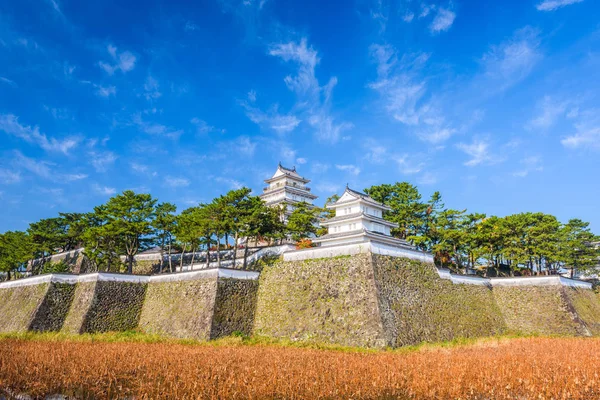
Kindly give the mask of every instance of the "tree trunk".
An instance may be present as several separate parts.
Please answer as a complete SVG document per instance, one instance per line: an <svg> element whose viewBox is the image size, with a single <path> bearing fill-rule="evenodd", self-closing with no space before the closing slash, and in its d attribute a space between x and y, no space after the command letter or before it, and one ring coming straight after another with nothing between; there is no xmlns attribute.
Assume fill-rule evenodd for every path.
<svg viewBox="0 0 600 400"><path fill-rule="evenodd" d="M207 239L207 251L206 268L209 268L210 266L210 244L211 246L210 236L208 236Z"/></svg>
<svg viewBox="0 0 600 400"><path fill-rule="evenodd" d="M248 241L247 240L244 250L244 254L243 267L244 271L247 267L247 263L248 245Z"/></svg>
<svg viewBox="0 0 600 400"><path fill-rule="evenodd" d="M184 244L182 250L181 256L180 259L180 272L184 271L183 270L183 261L186 248L187 247L185 243Z"/></svg>
<svg viewBox="0 0 600 400"><path fill-rule="evenodd" d="M193 270L194 258L195 260L196 247L192 245L192 255L190 267L190 271Z"/></svg>
<svg viewBox="0 0 600 400"><path fill-rule="evenodd" d="M220 246L220 239L219 232L216 232L217 244L217 265L219 269L221 267L221 263Z"/></svg>
<svg viewBox="0 0 600 400"><path fill-rule="evenodd" d="M173 272L172 263L172 241L170 233L169 235L169 244L168 242L169 247L168 251L169 265L169 269L171 273Z"/></svg>
<svg viewBox="0 0 600 400"><path fill-rule="evenodd" d="M161 243L160 260L159 273L162 274L164 263L164 252L165 238L163 235Z"/></svg>
<svg viewBox="0 0 600 400"><path fill-rule="evenodd" d="M7 272L7 280L10 281L11 279L11 274L9 269Z"/></svg>
<svg viewBox="0 0 600 400"><path fill-rule="evenodd" d="M134 259L132 254L129 254L128 257L128 272L129 274L133 274L133 263Z"/></svg>
<svg viewBox="0 0 600 400"><path fill-rule="evenodd" d="M234 238L233 258L233 267L231 268L235 268L236 264L237 255L238 239L238 233L236 230Z"/></svg>

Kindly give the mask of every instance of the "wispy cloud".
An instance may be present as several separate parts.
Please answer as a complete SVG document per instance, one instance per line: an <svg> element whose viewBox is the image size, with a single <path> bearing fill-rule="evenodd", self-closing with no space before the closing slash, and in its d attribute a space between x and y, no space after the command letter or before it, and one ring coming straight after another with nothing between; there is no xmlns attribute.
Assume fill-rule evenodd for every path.
<svg viewBox="0 0 600 400"><path fill-rule="evenodd" d="M575 132L564 137L561 141L561 143L564 147L572 149L583 149L600 150L600 109L590 109L588 110L579 111L576 121L574 124Z"/></svg>
<svg viewBox="0 0 600 400"><path fill-rule="evenodd" d="M0 117L0 129L10 135L21 138L27 142L38 145L43 149L50 152L60 152L66 154L77 147L81 140L81 138L76 136L69 137L62 139L49 138L44 134L40 132L37 126L32 127L27 125L21 124L18 117L12 114L2 114Z"/></svg>
<svg viewBox="0 0 600 400"><path fill-rule="evenodd" d="M469 159L463 164L470 167L481 165L488 165L497 163L501 161L501 159L495 156L490 148L491 145L489 141L484 139L475 139L470 143L461 143L457 144L457 148L469 156Z"/></svg>
<svg viewBox="0 0 600 400"><path fill-rule="evenodd" d="M0 82L4 83L10 86L16 87L17 85L14 81L5 77L0 76Z"/></svg>
<svg viewBox="0 0 600 400"><path fill-rule="evenodd" d="M404 155L396 156L393 158L397 165L401 173L408 175L416 174L422 171L425 166L425 162L421 161L422 157L417 155L403 154Z"/></svg>
<svg viewBox="0 0 600 400"><path fill-rule="evenodd" d="M159 90L159 83L155 78L150 75L149 74L144 84L144 97L149 101L158 99L163 94Z"/></svg>
<svg viewBox="0 0 600 400"><path fill-rule="evenodd" d="M244 185L239 181L234 179L222 177L217 177L216 176L215 181L220 183L225 184L231 189L239 189L243 187Z"/></svg>
<svg viewBox="0 0 600 400"><path fill-rule="evenodd" d="M112 187L105 186L97 184L93 184L92 187L93 191L100 195L107 196L112 196L116 194L116 189Z"/></svg>
<svg viewBox="0 0 600 400"><path fill-rule="evenodd" d="M531 119L526 126L528 129L547 129L553 126L559 118L565 114L566 110L569 105L569 101L559 101L548 96L545 96L542 100L538 102L537 108L539 112L537 116Z"/></svg>
<svg viewBox="0 0 600 400"><path fill-rule="evenodd" d="M369 87L380 94L384 110L395 120L413 128L416 135L424 141L434 144L439 144L449 139L457 131L446 120L443 114L435 104L428 93L426 77L421 76L430 56L424 53L406 54L399 58L395 49L389 45L372 44L370 48L371 56L377 66L378 78L375 82L370 82Z"/></svg>
<svg viewBox="0 0 600 400"><path fill-rule="evenodd" d="M538 31L530 27L526 27L516 31L512 37L496 46L492 46L490 50L483 56L481 60L484 67L486 76L494 81L502 91L521 81L529 75L537 63L541 60L542 56L540 49L540 40Z"/></svg>
<svg viewBox="0 0 600 400"><path fill-rule="evenodd" d="M106 172L114 163L117 159L119 157L111 151L103 151L99 152L93 151L88 153L88 158L90 163L94 168L98 172Z"/></svg>
<svg viewBox="0 0 600 400"><path fill-rule="evenodd" d="M524 177L528 176L531 172L539 172L543 171L543 167L542 158L539 156L527 156L520 161L521 167L519 170L514 172L512 176L520 177Z"/></svg>
<svg viewBox="0 0 600 400"><path fill-rule="evenodd" d="M536 5L536 8L540 11L552 11L565 6L582 2L584 0L544 0Z"/></svg>
<svg viewBox="0 0 600 400"><path fill-rule="evenodd" d="M139 130L145 133L150 135L154 135L166 137L172 139L177 139L183 134L183 130L177 130L171 127L161 124L149 122L143 120L140 113L133 115L132 120L134 124L138 126Z"/></svg>
<svg viewBox="0 0 600 400"><path fill-rule="evenodd" d="M190 185L190 183L189 179L182 177L180 177L166 176L164 180L165 185L172 188L186 187Z"/></svg>
<svg viewBox="0 0 600 400"><path fill-rule="evenodd" d="M134 69L136 62L136 56L132 53L128 51L118 52L118 49L112 45L107 45L107 51L111 57L111 61L109 62L100 61L98 64L107 74L112 75L117 71L124 73L128 72Z"/></svg>
<svg viewBox="0 0 600 400"><path fill-rule="evenodd" d="M216 127L210 125L205 121L201 119L195 117L190 120L190 123L196 126L197 133L200 134L206 134L214 132L223 133L227 132L226 131L225 129L221 129L215 128Z"/></svg>
<svg viewBox="0 0 600 400"><path fill-rule="evenodd" d="M108 98L108 97L116 95L116 87L114 86L103 86L95 84L93 85L96 89L96 94L101 97Z"/></svg>
<svg viewBox="0 0 600 400"><path fill-rule="evenodd" d="M430 31L434 34L449 30L453 23L457 15L453 11L446 9L442 8L438 8L436 15L431 23L429 27Z"/></svg>
<svg viewBox="0 0 600 400"><path fill-rule="evenodd" d="M250 120L256 124L272 130L281 135L289 133L295 130L302 121L294 115L290 114L279 114L277 105L273 106L269 111L265 112L254 106L253 106L246 101L239 101L240 105L244 108L247 116Z"/></svg>
<svg viewBox="0 0 600 400"><path fill-rule="evenodd" d="M21 181L21 176L19 172L2 168L0 168L0 183L5 184L10 184L17 183Z"/></svg>
<svg viewBox="0 0 600 400"><path fill-rule="evenodd" d="M19 151L14 151L14 158L15 164L21 168L26 170L38 176L46 179L50 179L53 175L50 168L51 164L47 162L30 158L24 155Z"/></svg>
<svg viewBox="0 0 600 400"><path fill-rule="evenodd" d="M360 168L354 165L350 164L343 165L337 164L335 166L338 170L342 171L347 172L355 176L360 174L361 170Z"/></svg>
<svg viewBox="0 0 600 400"><path fill-rule="evenodd" d="M285 77L284 81L288 88L296 94L298 99L296 108L306 114L310 126L314 128L315 135L317 139L324 142L335 143L341 139L341 133L353 127L349 122L337 122L331 111L331 100L333 89L337 83L337 78L333 77L322 87L315 75L315 69L320 60L317 51L310 45L305 37L298 42L293 41L271 45L269 54L280 58L284 61L294 63L297 67L296 76L289 75ZM299 123L297 117L289 118L283 126L290 126Z"/></svg>

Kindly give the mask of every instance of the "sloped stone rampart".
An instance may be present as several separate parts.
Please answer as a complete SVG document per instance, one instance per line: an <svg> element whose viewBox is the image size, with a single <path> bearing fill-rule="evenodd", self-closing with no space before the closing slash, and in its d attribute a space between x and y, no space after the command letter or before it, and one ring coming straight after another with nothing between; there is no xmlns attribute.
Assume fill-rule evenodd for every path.
<svg viewBox="0 0 600 400"><path fill-rule="evenodd" d="M532 334L547 335L586 335L585 329L578 320L578 317L568 300L563 294L564 288L558 285L550 285L546 286L502 286L494 287L494 296L505 320L507 327L511 332L528 335Z"/></svg>
<svg viewBox="0 0 600 400"><path fill-rule="evenodd" d="M147 292L140 319L139 328L145 332L179 338L190 338L202 340L210 339L212 316L217 288L217 276L210 276L203 279L150 283Z"/></svg>
<svg viewBox="0 0 600 400"><path fill-rule="evenodd" d="M589 331L589 334L596 336L600 335L600 300L599 295L596 291L577 288L563 288L564 292L581 321Z"/></svg>
<svg viewBox="0 0 600 400"><path fill-rule="evenodd" d="M68 283L51 282L41 304L40 304L30 325L28 330L40 332L60 331L62 327L73 300L75 291L75 285Z"/></svg>
<svg viewBox="0 0 600 400"><path fill-rule="evenodd" d="M255 313L258 284L258 280L243 280L227 278L219 278L218 280L210 338L215 339L237 333L248 335L252 334Z"/></svg>
<svg viewBox="0 0 600 400"><path fill-rule="evenodd" d="M96 280L91 282L79 282L76 284L70 309L68 311L64 322L61 331L65 333L76 334L83 333L83 328L85 319L94 298L96 286Z"/></svg>
<svg viewBox="0 0 600 400"><path fill-rule="evenodd" d="M433 264L402 258L373 255L373 266L383 324L386 334L387 341L390 346L397 347L425 342L445 341L454 339L490 336L501 334L507 330L499 308L496 303L490 287L480 285L454 284L448 280L440 279Z"/></svg>
<svg viewBox="0 0 600 400"><path fill-rule="evenodd" d="M85 316L82 327L81 332L86 333L91 333L113 331L124 331L136 329L139 322L147 287L147 283L112 281L97 281L94 296L89 309Z"/></svg>
<svg viewBox="0 0 600 400"><path fill-rule="evenodd" d="M277 263L262 270L259 284L254 329L255 334L279 338L330 343L351 346L382 347L387 345L380 316L374 276L369 253L352 256Z"/></svg>
<svg viewBox="0 0 600 400"><path fill-rule="evenodd" d="M38 284L5 288L0 289L0 333L24 332L28 331L38 309L43 302L50 285L50 282L42 282Z"/></svg>

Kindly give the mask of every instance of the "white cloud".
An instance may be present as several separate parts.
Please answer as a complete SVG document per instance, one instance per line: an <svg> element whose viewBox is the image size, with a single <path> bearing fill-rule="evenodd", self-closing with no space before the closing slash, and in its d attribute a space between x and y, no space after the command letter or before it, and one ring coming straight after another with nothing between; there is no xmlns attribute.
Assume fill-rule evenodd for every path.
<svg viewBox="0 0 600 400"><path fill-rule="evenodd" d="M315 75L314 70L319 61L317 53L312 47L308 47L306 38L302 38L300 43L291 42L272 45L268 53L273 56L277 56L281 58L286 62L293 61L299 64L299 69L296 77L286 76L284 80L287 86L292 90L302 94L310 94L319 91L319 85Z"/></svg>
<svg viewBox="0 0 600 400"><path fill-rule="evenodd" d="M108 45L107 50L110 55L112 59L111 63L100 61L98 64L107 74L112 75L117 71L125 73L134 69L136 61L136 57L131 52L127 51L121 52L119 53L116 47L112 45Z"/></svg>
<svg viewBox="0 0 600 400"><path fill-rule="evenodd" d="M15 87L17 86L15 82L14 81L9 79L5 77L0 76L0 82L2 82L11 86Z"/></svg>
<svg viewBox="0 0 600 400"><path fill-rule="evenodd" d="M240 182L234 179L221 177L216 177L215 180L217 182L226 184L229 188L234 189L239 189L243 187L244 185Z"/></svg>
<svg viewBox="0 0 600 400"><path fill-rule="evenodd" d="M289 114L279 114L277 105L267 112L264 112L258 108L250 105L244 101L239 102L244 108L249 119L256 124L272 130L281 135L292 132L302 122L295 115Z"/></svg>
<svg viewBox="0 0 600 400"><path fill-rule="evenodd" d="M432 144L439 144L444 142L456 133L456 129L445 127L435 126L427 127L418 133L419 138L423 140Z"/></svg>
<svg viewBox="0 0 600 400"><path fill-rule="evenodd" d="M33 173L34 174L46 179L52 179L53 175L50 168L50 163L44 161L38 160L24 156L21 152L15 150L14 154L15 154L14 158L15 164L20 167Z"/></svg>
<svg viewBox="0 0 600 400"><path fill-rule="evenodd" d="M137 125L140 130L145 133L151 135L163 136L172 139L177 139L183 134L183 130L176 130L173 128L162 124L147 122L143 120L140 113L133 115L132 122Z"/></svg>
<svg viewBox="0 0 600 400"><path fill-rule="evenodd" d="M59 152L67 154L72 150L76 148L81 141L81 138L74 136L65 138L61 140L53 138L49 138L44 134L40 132L37 126L33 127L21 124L16 116L12 114L2 114L0 117L0 129L10 135L18 137L30 143L36 144L46 151L53 152Z"/></svg>
<svg viewBox="0 0 600 400"><path fill-rule="evenodd" d="M88 175L86 174L65 174L60 177L60 180L70 182L83 180L88 178Z"/></svg>
<svg viewBox="0 0 600 400"><path fill-rule="evenodd" d="M535 6L540 11L552 11L565 6L582 2L584 0L545 0Z"/></svg>
<svg viewBox="0 0 600 400"><path fill-rule="evenodd" d="M540 42L538 31L529 27L526 27L515 32L513 36L499 45L491 47L490 51L483 56L481 60L485 68L486 75L497 82L499 88L503 90L517 83L522 80L530 74L534 67L543 56L539 48Z"/></svg>
<svg viewBox="0 0 600 400"><path fill-rule="evenodd" d="M437 177L432 173L430 172L426 172L420 176L417 180L417 183L421 185L432 185L438 182L438 181Z"/></svg>
<svg viewBox="0 0 600 400"><path fill-rule="evenodd" d="M53 8L57 13L62 14L62 12L60 6L60 5L57 0L48 0L48 1Z"/></svg>
<svg viewBox="0 0 600 400"><path fill-rule="evenodd" d="M438 8L437 13L429 27L430 31L435 34L439 33L443 31L447 31L452 25L456 17L456 15L453 11L442 8Z"/></svg>
<svg viewBox="0 0 600 400"><path fill-rule="evenodd" d="M365 158L368 161L374 164L383 164L387 160L388 156L387 148L375 139L369 138L363 143L363 147L366 151Z"/></svg>
<svg viewBox="0 0 600 400"><path fill-rule="evenodd" d="M311 164L311 171L314 173L320 174L324 173L328 171L330 167L330 165L324 163L316 162Z"/></svg>
<svg viewBox="0 0 600 400"><path fill-rule="evenodd" d="M249 101L253 103L255 102L257 98L257 94L256 91L252 90L248 92L247 97Z"/></svg>
<svg viewBox="0 0 600 400"><path fill-rule="evenodd" d="M406 55L399 61L394 48L389 45L379 45L375 44L370 47L372 57L377 64L378 80L369 84L370 88L376 90L383 98L387 112L395 119L407 125L418 125L421 121L422 116L427 112L430 107L426 104L422 104L426 89L425 81L417 79L416 72L428 61L429 55L423 53Z"/></svg>
<svg viewBox="0 0 600 400"><path fill-rule="evenodd" d="M464 143L459 143L457 146L458 149L462 151L471 158L463 164L471 167L483 164L493 164L501 161L491 154L490 145L488 141L479 139L475 139L472 143L468 144Z"/></svg>
<svg viewBox="0 0 600 400"><path fill-rule="evenodd" d="M578 114L577 120L574 124L575 132L566 136L561 140L561 144L565 147L573 149L577 149L582 148L587 149L600 150L600 110L596 109L580 111Z"/></svg>
<svg viewBox="0 0 600 400"><path fill-rule="evenodd" d="M189 122L196 126L198 135L199 134L205 134L213 132L225 133L227 131L224 129L218 129L213 126L209 125L207 122L198 118L192 118Z"/></svg>
<svg viewBox="0 0 600 400"><path fill-rule="evenodd" d="M184 30L187 32L191 32L199 29L199 26L194 23L190 21L186 21L186 23L184 26Z"/></svg>
<svg viewBox="0 0 600 400"><path fill-rule="evenodd" d="M98 184L94 184L93 186L92 184L92 189L98 194L106 196L112 196L116 194L116 189L112 187L102 186Z"/></svg>
<svg viewBox="0 0 600 400"><path fill-rule="evenodd" d="M17 183L21 181L21 176L19 172L17 171L13 171L1 168L0 169L0 183L5 184L10 184Z"/></svg>
<svg viewBox="0 0 600 400"><path fill-rule="evenodd" d="M532 172L539 172L543 171L543 165L542 160L540 156L529 156L524 158L519 162L523 167L519 170L513 173L513 176L520 177L525 177Z"/></svg>
<svg viewBox="0 0 600 400"><path fill-rule="evenodd" d="M422 171L425 166L425 163L416 159L421 157L419 156L412 156L408 154L403 155L394 157L394 161L396 162L401 172L406 175L416 174Z"/></svg>
<svg viewBox="0 0 600 400"><path fill-rule="evenodd" d="M316 185L316 189L320 192L325 193L329 195L340 193L342 191L342 187L340 184L324 181L326 182L320 182Z"/></svg>
<svg viewBox="0 0 600 400"><path fill-rule="evenodd" d="M315 133L318 139L325 142L335 143L338 142L341 137L341 133L350 129L354 126L352 123L344 122L336 123L332 117L326 113L322 114L312 115L309 119L308 123L316 129Z"/></svg>
<svg viewBox="0 0 600 400"><path fill-rule="evenodd" d="M96 94L102 97L108 98L112 95L116 95L116 87L114 86L109 86L105 87L100 85L93 84L96 89Z"/></svg>
<svg viewBox="0 0 600 400"><path fill-rule="evenodd" d="M172 188L185 187L189 186L191 184L190 183L189 179L181 177L176 177L168 176L164 178L165 185L166 185Z"/></svg>
<svg viewBox="0 0 600 400"><path fill-rule="evenodd" d="M105 172L116 161L118 157L114 153L109 151L97 152L92 151L88 153L89 161L94 168L98 172Z"/></svg>
<svg viewBox="0 0 600 400"><path fill-rule="evenodd" d="M296 159L296 163L300 165L302 165L307 163L307 159L305 158L300 157Z"/></svg>
<svg viewBox="0 0 600 400"><path fill-rule="evenodd" d="M569 102L565 101L561 102L554 100L548 96L545 96L538 104L539 114L528 123L526 127L528 128L547 129L554 125L558 118L565 114Z"/></svg>
<svg viewBox="0 0 600 400"><path fill-rule="evenodd" d="M335 166L338 170L347 172L353 175L359 175L361 171L357 166L351 164L343 165L336 164Z"/></svg>
<svg viewBox="0 0 600 400"><path fill-rule="evenodd" d="M144 84L144 96L148 101L158 99L162 94L159 90L159 85L157 80L150 75L149 74Z"/></svg>
<svg viewBox="0 0 600 400"><path fill-rule="evenodd" d="M248 157L252 157L255 152L257 144L251 140L248 136L241 136L229 142L223 142L219 145L225 150L228 151L232 151L241 156Z"/></svg>
<svg viewBox="0 0 600 400"><path fill-rule="evenodd" d="M298 42L281 43L270 46L269 54L280 58L286 62L294 62L298 67L296 76L287 75L284 80L289 89L297 94L297 101L296 108L306 113L308 122L315 130L315 135L318 140L332 143L336 143L341 138L340 133L351 128L353 124L346 122L336 122L334 117L330 111L331 107L330 103L333 89L337 83L337 77L331 77L327 84L321 87L315 75L315 69L320 60L317 51L307 44L307 38L303 38ZM284 121L279 126L289 129L296 127L300 120L295 116Z"/></svg>

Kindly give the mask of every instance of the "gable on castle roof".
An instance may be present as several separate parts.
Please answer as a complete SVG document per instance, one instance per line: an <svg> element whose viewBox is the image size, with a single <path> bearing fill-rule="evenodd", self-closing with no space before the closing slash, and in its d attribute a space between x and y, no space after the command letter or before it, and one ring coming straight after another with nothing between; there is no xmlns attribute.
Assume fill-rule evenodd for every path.
<svg viewBox="0 0 600 400"><path fill-rule="evenodd" d="M337 206L356 201L362 201L370 204L384 210L392 210L387 205L380 203L376 201L368 195L364 193L351 189L347 186L344 192L337 202L326 207L330 208L334 208Z"/></svg>

